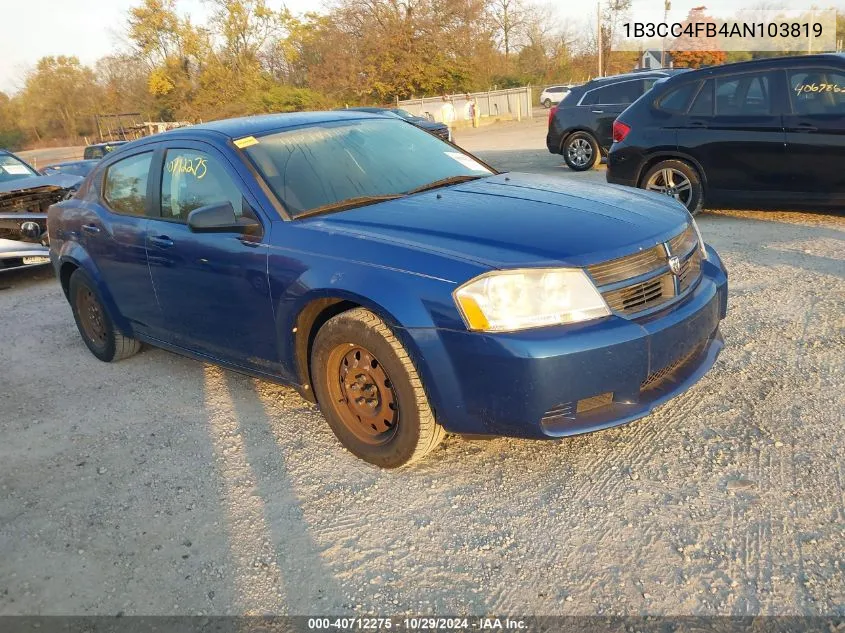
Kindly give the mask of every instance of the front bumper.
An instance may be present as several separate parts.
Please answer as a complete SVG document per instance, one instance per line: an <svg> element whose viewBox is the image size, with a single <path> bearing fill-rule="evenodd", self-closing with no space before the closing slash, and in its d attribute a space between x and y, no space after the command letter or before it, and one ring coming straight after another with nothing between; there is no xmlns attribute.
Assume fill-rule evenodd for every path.
<svg viewBox="0 0 845 633"><path fill-rule="evenodd" d="M406 329L419 356L418 364L439 420L449 432L484 435L502 435L532 438L551 438L579 434L623 424L648 415L654 408L687 390L709 370L724 345L717 326L726 313L727 275L716 253L708 248L708 260L702 263L702 276L696 288L682 300L660 312L635 320L613 316L591 323L494 335L446 330Z"/></svg>
<svg viewBox="0 0 845 633"><path fill-rule="evenodd" d="M0 270L11 268L18 268L44 265L49 263L49 259L41 259L44 258L49 258L49 248L41 244L16 240L0 238ZM37 263L29 263L31 258L38 258Z"/></svg>

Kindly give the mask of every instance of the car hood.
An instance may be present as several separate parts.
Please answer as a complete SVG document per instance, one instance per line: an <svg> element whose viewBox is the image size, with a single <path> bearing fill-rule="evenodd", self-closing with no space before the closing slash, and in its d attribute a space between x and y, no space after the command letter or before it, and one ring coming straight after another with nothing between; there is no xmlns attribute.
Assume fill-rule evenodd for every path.
<svg viewBox="0 0 845 633"><path fill-rule="evenodd" d="M635 189L600 183L576 182L548 176L508 173L330 215L301 220L312 228L436 253L497 268L520 266L568 265L581 266L618 257L664 241L684 230L689 222L689 214L680 204L666 197Z"/></svg>

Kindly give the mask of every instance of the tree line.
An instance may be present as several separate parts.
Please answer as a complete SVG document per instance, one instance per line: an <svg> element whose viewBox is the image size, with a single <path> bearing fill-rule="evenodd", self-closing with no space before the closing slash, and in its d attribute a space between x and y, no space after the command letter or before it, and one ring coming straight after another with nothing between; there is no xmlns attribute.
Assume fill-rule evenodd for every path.
<svg viewBox="0 0 845 633"><path fill-rule="evenodd" d="M273 8L268 0L206 0L212 11L205 23L196 23L178 11L176 0L139 0L126 14L124 51L104 57L89 68L73 56L42 57L26 75L21 90L12 96L0 93L0 147L14 148L97 137L95 114L139 113L142 120L198 121L243 115L338 107L347 104L384 104L407 98L568 81L583 81L598 74L597 21L587 16L581 23L561 23L550 6L526 0L338 0L328 12L294 15L284 8ZM632 0L602 0L602 74L625 72L635 67L639 54L610 50L620 24L630 10Z"/></svg>

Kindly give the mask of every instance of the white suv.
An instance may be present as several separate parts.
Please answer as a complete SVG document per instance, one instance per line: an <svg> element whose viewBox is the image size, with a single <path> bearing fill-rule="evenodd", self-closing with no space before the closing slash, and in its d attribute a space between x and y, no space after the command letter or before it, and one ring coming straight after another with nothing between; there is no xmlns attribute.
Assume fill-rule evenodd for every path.
<svg viewBox="0 0 845 633"><path fill-rule="evenodd" d="M544 89L540 96L540 103L547 109L553 105L559 103L569 92L572 86L568 85L559 85L557 86L549 86Z"/></svg>

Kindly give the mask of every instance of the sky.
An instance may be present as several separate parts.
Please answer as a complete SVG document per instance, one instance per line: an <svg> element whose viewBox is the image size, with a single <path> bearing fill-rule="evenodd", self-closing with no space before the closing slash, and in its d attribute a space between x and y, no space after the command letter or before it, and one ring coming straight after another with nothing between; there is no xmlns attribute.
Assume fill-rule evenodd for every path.
<svg viewBox="0 0 845 633"><path fill-rule="evenodd" d="M51 55L74 55L86 64L93 64L98 58L129 47L123 36L128 9L139 4L141 0L0 0L3 18L0 25L0 90L12 94L22 87L26 73L40 57ZM672 0L669 21L681 21L693 6L707 5L710 15L730 14L737 10L766 4L772 8L807 8L813 4L807 0ZM557 19L563 23L576 22L579 27L594 19L596 3L590 0L552 0L551 4ZM663 16L663 0L633 0L630 17L639 21L660 21ZM208 6L203 0L177 0L177 8L198 23L204 22L209 13ZM321 5L321 0L286 0L285 4L293 13L301 13ZM840 10L845 10L845 0L832 0L818 5L840 4ZM269 6L281 7L282 0L268 0ZM537 5L547 0L532 0Z"/></svg>

